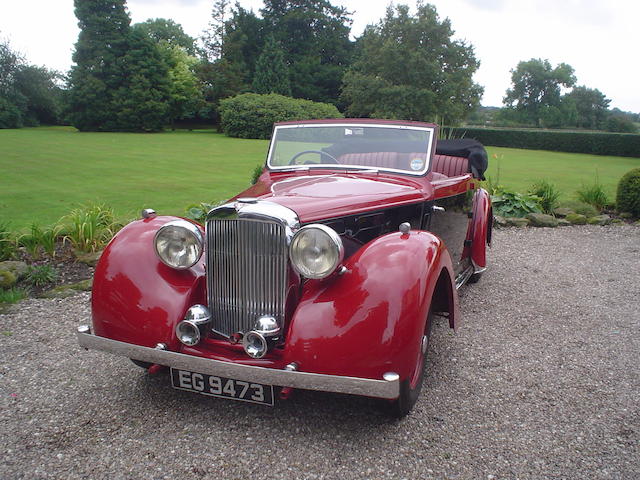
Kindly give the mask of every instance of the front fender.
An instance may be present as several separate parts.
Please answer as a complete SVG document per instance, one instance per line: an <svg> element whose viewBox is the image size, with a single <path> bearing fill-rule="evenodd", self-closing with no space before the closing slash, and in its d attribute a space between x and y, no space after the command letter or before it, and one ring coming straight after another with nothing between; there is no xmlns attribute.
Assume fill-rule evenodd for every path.
<svg viewBox="0 0 640 480"><path fill-rule="evenodd" d="M443 270L450 282L455 278L450 257L441 240L429 232L413 231L408 234L392 233L370 242L345 262L346 273L323 281L307 282L303 295L290 323L285 355L288 361L297 363L301 371L380 379L385 372L397 372L403 380L413 371L435 287ZM455 285L451 284L453 293L452 322L457 318L457 299Z"/></svg>
<svg viewBox="0 0 640 480"><path fill-rule="evenodd" d="M177 350L179 343L174 333L175 327L190 306L196 303L206 304L206 289L204 277L204 258L200 259L192 268L185 270L175 270L165 265L157 258L153 243L157 230L166 223L178 217L159 216L133 222L124 227L109 243L97 264L94 276L92 296L92 317L94 332L98 335L125 342L152 347L159 343L165 343L172 349Z"/></svg>

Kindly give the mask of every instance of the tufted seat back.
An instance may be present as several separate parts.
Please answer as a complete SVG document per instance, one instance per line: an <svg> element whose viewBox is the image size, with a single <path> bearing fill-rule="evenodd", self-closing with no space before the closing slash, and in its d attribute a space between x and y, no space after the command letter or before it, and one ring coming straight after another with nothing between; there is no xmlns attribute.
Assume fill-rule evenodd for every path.
<svg viewBox="0 0 640 480"><path fill-rule="evenodd" d="M432 171L437 172L445 175L449 177L464 175L470 172L468 161L467 158L436 154L433 156Z"/></svg>
<svg viewBox="0 0 640 480"><path fill-rule="evenodd" d="M372 152L370 153L353 153L341 155L337 160L342 164L351 165L357 165L386 168L398 168L398 153L394 152Z"/></svg>

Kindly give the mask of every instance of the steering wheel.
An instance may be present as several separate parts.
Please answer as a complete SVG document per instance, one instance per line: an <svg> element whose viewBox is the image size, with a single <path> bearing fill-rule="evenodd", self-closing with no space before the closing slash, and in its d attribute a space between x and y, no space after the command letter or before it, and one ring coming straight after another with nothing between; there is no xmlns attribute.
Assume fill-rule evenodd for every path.
<svg viewBox="0 0 640 480"><path fill-rule="evenodd" d="M293 156L289 162L289 165L294 165L297 158L305 154L314 153L320 154L322 156L327 157L332 161L328 163L332 163L339 164L339 162L336 158L329 154L325 152L318 150L307 150L299 152Z"/></svg>

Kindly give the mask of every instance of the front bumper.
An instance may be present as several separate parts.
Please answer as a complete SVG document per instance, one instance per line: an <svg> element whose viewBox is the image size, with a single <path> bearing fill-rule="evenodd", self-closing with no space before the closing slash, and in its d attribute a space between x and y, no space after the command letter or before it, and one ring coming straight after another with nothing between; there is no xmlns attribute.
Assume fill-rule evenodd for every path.
<svg viewBox="0 0 640 480"><path fill-rule="evenodd" d="M240 380L277 386L351 394L378 398L391 399L398 398L400 385L399 376L394 372L385 373L381 380L282 370L238 364L188 355L180 353L121 342L92 334L87 326L80 326L77 333L78 343L82 348L99 350L146 362L194 372L202 373Z"/></svg>

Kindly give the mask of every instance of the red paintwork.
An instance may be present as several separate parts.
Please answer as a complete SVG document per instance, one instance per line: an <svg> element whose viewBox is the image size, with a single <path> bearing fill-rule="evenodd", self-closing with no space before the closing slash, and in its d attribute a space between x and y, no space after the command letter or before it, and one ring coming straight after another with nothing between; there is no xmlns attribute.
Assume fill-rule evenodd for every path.
<svg viewBox="0 0 640 480"><path fill-rule="evenodd" d="M482 268L486 267L486 247L488 243L488 230L491 226L492 218L490 197L487 191L483 189L478 189L474 195L474 199L472 223L472 237L471 258L475 266Z"/></svg>
<svg viewBox="0 0 640 480"><path fill-rule="evenodd" d="M114 238L102 254L95 271L92 294L93 325L95 334L113 339L151 347L160 342L166 343L171 350L176 350L179 343L174 333L175 326L183 317L187 309L195 303L206 303L203 258L189 270L178 271L166 266L157 258L153 245L154 235L161 226L177 217L159 216L155 218L135 221L123 228Z"/></svg>
<svg viewBox="0 0 640 480"><path fill-rule="evenodd" d="M431 183L420 177L403 176L400 180L397 175L382 175L355 173L348 173L343 170L327 170L320 174L316 169L312 174L308 173L304 176L272 172L266 176L261 176L260 181L254 186L235 197L254 197L275 202L294 210L298 215L302 224L328 218L335 218L385 208L422 202L434 195Z"/></svg>
<svg viewBox="0 0 640 480"><path fill-rule="evenodd" d="M372 378L380 378L385 372L395 371L404 379L413 371L433 291L440 273L444 268L453 279L451 261L441 241L429 232L412 231L409 235L392 233L372 241L360 250L345 263L349 271L342 276L321 282L308 282L289 329L285 355L288 361L296 361L302 371ZM458 318L457 296L451 313L454 324Z"/></svg>
<svg viewBox="0 0 640 480"><path fill-rule="evenodd" d="M105 250L96 268L92 299L94 333L98 335L130 343L152 347L161 342L167 344L170 350L220 360L276 368L295 362L301 371L379 379L386 371L396 371L404 380L413 373L434 289L441 274L445 276L451 288L448 295L451 327L456 329L460 320L451 259L441 240L429 232L413 231L409 234L391 233L371 241L346 260L347 273L305 283L299 301L289 306L286 344L259 360L249 358L240 345L230 344L227 340L208 338L193 348L179 344L174 332L189 307L197 303L207 304L204 257L191 269L178 271L165 266L156 256L153 246L154 235L161 226L177 217L160 217L135 221L120 231ZM278 172L265 169L257 184L240 194L279 203L296 211L302 223L396 206L418 203L466 192L475 184L470 174L455 178L442 178L430 173L422 177L387 173L350 173L336 169ZM484 246L491 214L489 196L481 189L475 193L474 212L467 238L473 240L471 253L465 251L479 268L486 265ZM417 122L385 122L357 119L353 123L392 123L425 125Z"/></svg>

